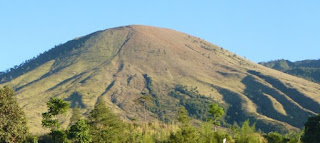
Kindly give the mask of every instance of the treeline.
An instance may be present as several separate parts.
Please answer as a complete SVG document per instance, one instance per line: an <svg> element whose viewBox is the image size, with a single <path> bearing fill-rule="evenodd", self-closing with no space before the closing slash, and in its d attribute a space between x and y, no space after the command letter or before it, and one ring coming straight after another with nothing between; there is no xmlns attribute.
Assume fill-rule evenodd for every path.
<svg viewBox="0 0 320 143"><path fill-rule="evenodd" d="M48 111L42 114L42 126L50 129L50 133L40 136L34 136L30 134L26 125L27 121L23 112L19 107L15 99L13 90L8 87L4 87L0 89L0 143L18 143L22 142L27 143L47 142L58 143L81 143L120 142L143 143L159 142L160 143L221 143L225 141L228 143L277 143L316 143L320 142L320 115L314 117L310 117L305 125L305 129L300 132L283 135L275 132L268 133L268 134L256 131L255 125L246 120L241 126L235 125L227 127L220 127L220 121L224 114L224 109L217 104L211 104L208 108L208 114L206 121L195 125L189 116L187 110L183 106L178 109L176 115L177 123L166 124L158 122L147 123L143 122L126 122L121 120L119 116L113 113L107 106L103 100L100 100L89 114L88 117L83 117L78 107L72 108L72 115L70 119L70 125L66 128L61 128L61 122L58 115L64 115L69 109L70 104L62 99L56 98L51 98L47 103Z"/></svg>

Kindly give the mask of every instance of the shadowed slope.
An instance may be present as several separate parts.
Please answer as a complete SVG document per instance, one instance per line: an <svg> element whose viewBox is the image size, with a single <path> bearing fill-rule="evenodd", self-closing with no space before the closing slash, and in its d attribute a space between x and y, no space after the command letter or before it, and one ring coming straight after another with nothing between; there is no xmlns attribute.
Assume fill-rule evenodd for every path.
<svg viewBox="0 0 320 143"><path fill-rule="evenodd" d="M276 61L264 62L258 63L260 64L274 69L279 70L286 73L303 78L314 82L320 83L320 75L319 77L320 71L320 60L305 60L301 61L291 62L287 60L274 60Z"/></svg>

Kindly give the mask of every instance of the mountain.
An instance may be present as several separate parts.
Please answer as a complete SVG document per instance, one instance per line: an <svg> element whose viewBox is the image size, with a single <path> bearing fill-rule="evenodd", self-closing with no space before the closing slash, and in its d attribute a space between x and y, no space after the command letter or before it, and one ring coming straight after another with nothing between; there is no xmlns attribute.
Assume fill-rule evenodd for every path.
<svg viewBox="0 0 320 143"><path fill-rule="evenodd" d="M17 93L17 100L26 113L29 120L29 125L33 133L41 133L45 131L41 126L41 113L46 111L46 103L50 97L58 97L70 102L72 107L80 106L84 115L88 114L98 100L103 99L113 111L120 115L125 120L147 121L158 120L169 122L175 120L176 110L180 105L185 106L194 121L205 120L209 103L219 103L226 111L225 121L231 124L235 122L239 124L248 119L252 122L256 122L257 128L265 132L274 131L284 132L296 130L302 128L308 116L313 115L320 112L320 89L318 84L277 71L252 62L236 55L218 46L193 36L173 30L148 26L130 25L131 26L118 27L92 33L86 36L80 37L57 46L22 64L0 75L1 86L8 85L14 88ZM59 118L65 119L64 126L69 123L70 113Z"/></svg>
<svg viewBox="0 0 320 143"><path fill-rule="evenodd" d="M258 64L260 64L274 69L279 70L286 73L303 78L314 82L320 83L320 60L306 60L294 62L292 62L288 60L274 60L276 61L262 62Z"/></svg>

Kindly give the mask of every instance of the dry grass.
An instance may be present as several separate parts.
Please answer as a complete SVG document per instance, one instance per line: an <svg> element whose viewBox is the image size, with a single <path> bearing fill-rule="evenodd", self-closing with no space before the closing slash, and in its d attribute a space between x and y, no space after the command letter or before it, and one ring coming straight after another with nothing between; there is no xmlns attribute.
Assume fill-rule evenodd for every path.
<svg viewBox="0 0 320 143"><path fill-rule="evenodd" d="M27 114L31 131L35 133L41 133L45 131L41 126L41 113L46 110L45 104L49 97L56 96L63 98L67 98L75 92L79 93L81 100L85 106L82 112L87 113L92 109L98 98L105 98L109 106L113 108L116 112L124 116L137 118L140 121L143 117L143 108L139 105L135 104L134 100L141 96L141 91L145 89L145 81L141 74L148 74L152 79L156 90L163 96L167 94L177 83L191 87L197 87L200 93L212 98L216 101L223 104L229 104L224 99L224 95L220 94L212 85L227 89L238 94L242 100L241 105L246 114L252 114L258 119L270 123L285 126L289 128L296 128L288 124L271 118L257 112L258 105L252 101L245 95L244 90L252 87L247 87L243 84L242 80L250 74L246 70L254 70L278 79L287 85L296 89L320 104L320 100L319 93L320 89L318 84L314 83L267 68L251 62L215 45L208 42L192 36L172 30L168 29L136 25L131 26L109 29L91 36L82 47L55 60L39 66L38 68L2 85L9 85L18 89L17 96L20 104ZM274 98L266 94L273 104L273 108L283 115L287 114L282 104ZM268 87L273 88L269 83L255 76L257 80ZM153 113L148 112L148 120L154 120ZM114 80L114 85L107 90L106 89ZM40 78L43 74L48 74L48 77ZM127 81L131 76L130 83ZM65 125L69 122L65 121Z"/></svg>

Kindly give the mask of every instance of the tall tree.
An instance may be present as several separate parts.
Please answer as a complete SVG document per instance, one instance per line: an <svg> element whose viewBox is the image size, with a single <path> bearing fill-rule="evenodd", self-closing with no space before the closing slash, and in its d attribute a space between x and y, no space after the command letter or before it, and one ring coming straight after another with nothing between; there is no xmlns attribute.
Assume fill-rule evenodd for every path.
<svg viewBox="0 0 320 143"><path fill-rule="evenodd" d="M243 122L243 123L240 129L239 128L239 132L235 134L235 137L236 143L263 143L267 142L263 137L263 136L258 133L256 133L255 124L254 124L250 126L250 123L248 119L247 121Z"/></svg>
<svg viewBox="0 0 320 143"><path fill-rule="evenodd" d="M111 112L111 111L106 105L103 100L100 100L91 112L90 112L88 120L89 120L88 123L90 127L90 132L92 136L93 140L93 142L121 142L122 139L121 136L123 132L123 127L124 127L123 123L118 116Z"/></svg>
<svg viewBox="0 0 320 143"><path fill-rule="evenodd" d="M69 134L69 138L75 143L88 143L92 141L91 135L89 133L89 127L84 119L79 119L75 124L70 127Z"/></svg>
<svg viewBox="0 0 320 143"><path fill-rule="evenodd" d="M313 117L309 117L307 122L306 122L304 126L305 126L305 132L303 136L302 137L302 141L308 143L319 143L320 141L320 114L318 115Z"/></svg>
<svg viewBox="0 0 320 143"><path fill-rule="evenodd" d="M178 121L184 125L189 125L190 120L190 116L189 118L188 113L186 109L182 106L178 109L178 113L177 117Z"/></svg>
<svg viewBox="0 0 320 143"><path fill-rule="evenodd" d="M177 120L181 123L180 130L179 129L176 133L172 133L170 137L170 142L179 143L190 143L197 142L198 138L197 132L196 131L194 127L190 125L190 117L188 117L188 113L186 109L182 106L178 109Z"/></svg>
<svg viewBox="0 0 320 143"><path fill-rule="evenodd" d="M220 106L217 104L211 104L209 107L209 111L208 111L211 115L211 120L209 117L210 123L211 121L214 125L214 131L218 130L217 129L216 125L219 126L220 126L220 118L224 115L224 111L222 107L218 107Z"/></svg>
<svg viewBox="0 0 320 143"><path fill-rule="evenodd" d="M80 110L81 109L77 106L75 106L72 110L72 115L70 119L70 124L69 125L71 126L75 124L80 118L81 120L81 115L82 117Z"/></svg>
<svg viewBox="0 0 320 143"><path fill-rule="evenodd" d="M67 141L67 134L60 128L61 124L58 120L57 118L57 114L58 115L66 113L69 108L70 104L64 100L52 97L51 97L49 101L47 102L48 112L46 112L42 114L43 118L42 122L42 126L52 129L50 134L52 137L53 142L62 143Z"/></svg>
<svg viewBox="0 0 320 143"><path fill-rule="evenodd" d="M15 95L14 91L7 86L6 86L0 89L0 142L2 143L9 142L7 143L21 142L25 140L28 132L28 129L26 125L26 118L24 113L20 107L18 105L14 96Z"/></svg>
<svg viewBox="0 0 320 143"><path fill-rule="evenodd" d="M208 111L211 115L213 123L216 125L220 125L220 121L219 121L222 116L224 115L224 111L222 107L218 107L220 106L217 104L211 104L209 107L209 111Z"/></svg>

